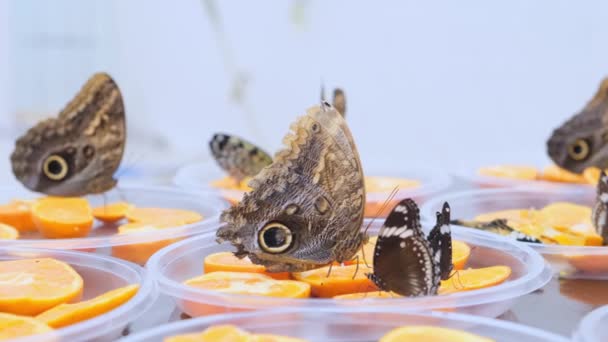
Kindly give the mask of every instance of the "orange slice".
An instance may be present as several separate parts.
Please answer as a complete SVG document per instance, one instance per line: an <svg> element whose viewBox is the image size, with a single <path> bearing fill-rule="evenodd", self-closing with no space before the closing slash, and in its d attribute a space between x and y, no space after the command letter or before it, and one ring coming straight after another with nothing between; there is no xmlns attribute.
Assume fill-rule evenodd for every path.
<svg viewBox="0 0 608 342"><path fill-rule="evenodd" d="M295 298L306 298L310 296L311 287L307 283L299 281L287 280L277 280L262 274L255 273L227 272L219 271L206 274L188 280L183 284L198 288L234 294L245 294L274 297Z"/></svg>
<svg viewBox="0 0 608 342"><path fill-rule="evenodd" d="M0 262L0 311L10 313L25 315L36 315L57 305L80 298L83 287L83 281L80 275L69 265L61 261L49 258L25 259Z"/></svg>
<svg viewBox="0 0 608 342"><path fill-rule="evenodd" d="M600 174L601 176L601 171L599 168L595 167L587 167L583 172L583 177L587 182L588 183L595 186L599 182Z"/></svg>
<svg viewBox="0 0 608 342"><path fill-rule="evenodd" d="M567 202L556 202L546 206L540 210L541 214L545 216L543 222L547 225L552 226L558 229L570 229L571 226L582 223L591 223L591 214L592 210L590 207Z"/></svg>
<svg viewBox="0 0 608 342"><path fill-rule="evenodd" d="M346 264L351 264L358 261L361 265L366 263L370 266L372 266L375 247L378 237L374 236L369 238L368 242L358 251L354 258L352 262L346 262Z"/></svg>
<svg viewBox="0 0 608 342"><path fill-rule="evenodd" d="M355 265L339 266L335 265L331 267L331 273L328 266L304 272L294 273L291 275L296 279L310 284L313 297L329 298L348 293L375 291L378 289L373 282L367 278L366 273L372 272L364 264Z"/></svg>
<svg viewBox="0 0 608 342"><path fill-rule="evenodd" d="M588 183L587 179L581 174L576 174L561 168L555 165L550 165L545 168L542 175L542 179L555 182L562 182L571 183L584 184Z"/></svg>
<svg viewBox="0 0 608 342"><path fill-rule="evenodd" d="M105 206L97 207L93 209L93 216L97 219L101 221L109 223L113 223L121 220L125 218L128 212L134 208L134 205L124 202L117 202Z"/></svg>
<svg viewBox="0 0 608 342"><path fill-rule="evenodd" d="M497 285L507 280L511 274L511 268L507 266L493 266L484 268L460 270L449 279L442 281L439 290L439 294L445 294L463 291L468 291Z"/></svg>
<svg viewBox="0 0 608 342"><path fill-rule="evenodd" d="M267 272L265 267L262 265L253 264L249 258L245 257L241 259L237 258L232 252L219 252L217 253L211 254L205 257L204 262L204 273L208 273L220 271L237 272L247 272L264 274L278 280L285 280L290 279L290 273L286 272L275 273Z"/></svg>
<svg viewBox="0 0 608 342"><path fill-rule="evenodd" d="M128 211L126 215L127 219L131 222L143 222L159 224L166 224L183 225L190 224L201 221L203 218L199 213L189 210L162 208L134 208Z"/></svg>
<svg viewBox="0 0 608 342"><path fill-rule="evenodd" d="M498 165L496 166L483 167L478 170L478 174L485 176L519 179L524 180L536 180L538 177L538 170L534 167L528 166L506 165Z"/></svg>
<svg viewBox="0 0 608 342"><path fill-rule="evenodd" d="M145 242L134 243L130 244L118 245L112 247L112 256L141 265L145 264L151 256L159 250L171 244L180 240L178 237L173 239L167 239ZM136 222L134 223L128 223L118 227L118 234L121 235L139 233L146 233L153 234L158 230L175 228L178 227L171 223L164 223Z"/></svg>
<svg viewBox="0 0 608 342"><path fill-rule="evenodd" d="M469 246L465 243L457 240L452 240L452 261L455 270L463 270L470 256L471 250Z"/></svg>
<svg viewBox="0 0 608 342"><path fill-rule="evenodd" d="M123 304L132 298L138 292L139 285L135 284L113 290L105 293L92 299L73 304L61 304L50 309L36 316L38 320L53 328L59 328L83 321L103 314Z"/></svg>
<svg viewBox="0 0 608 342"><path fill-rule="evenodd" d="M217 188L229 190L243 191L246 192L251 191L251 189L248 185L251 178L247 177L240 182L238 182L230 176L225 177L211 182L211 186Z"/></svg>
<svg viewBox="0 0 608 342"><path fill-rule="evenodd" d="M9 203L4 205L0 205L0 222L11 226L22 232L36 231L36 227L32 219L31 210L32 201L18 200L14 200Z"/></svg>
<svg viewBox="0 0 608 342"><path fill-rule="evenodd" d="M174 336L166 338L162 341L167 342L250 342L251 335L235 326L231 325L218 325L207 328L204 332L198 333L194 333Z"/></svg>
<svg viewBox="0 0 608 342"><path fill-rule="evenodd" d="M584 236L585 240L584 245L587 246L602 246L604 239L597 233L595 229L591 223L583 223L572 226L569 230L572 234Z"/></svg>
<svg viewBox="0 0 608 342"><path fill-rule="evenodd" d="M53 330L49 326L33 318L26 316L22 316L5 313L0 313L0 340L7 340L49 332Z"/></svg>
<svg viewBox="0 0 608 342"><path fill-rule="evenodd" d="M0 223L0 240L14 240L19 238L19 231L13 227L9 225Z"/></svg>
<svg viewBox="0 0 608 342"><path fill-rule="evenodd" d="M415 180L392 177L366 176L365 179L365 184L366 192L371 193L379 192L382 193L390 193L394 188L398 187L399 190L408 189L418 187L422 184L419 181Z"/></svg>
<svg viewBox="0 0 608 342"><path fill-rule="evenodd" d="M403 341L416 342L444 342L448 341L453 342L490 342L495 341L484 337L459 330L444 328L433 326L407 326L394 329L389 332L382 337L378 342L399 342Z"/></svg>
<svg viewBox="0 0 608 342"><path fill-rule="evenodd" d="M70 198L48 197L36 201L32 206L32 217L35 225L44 237L49 238L70 238L83 237L88 235L93 225L94 220L91 209L87 200L80 198Z"/></svg>

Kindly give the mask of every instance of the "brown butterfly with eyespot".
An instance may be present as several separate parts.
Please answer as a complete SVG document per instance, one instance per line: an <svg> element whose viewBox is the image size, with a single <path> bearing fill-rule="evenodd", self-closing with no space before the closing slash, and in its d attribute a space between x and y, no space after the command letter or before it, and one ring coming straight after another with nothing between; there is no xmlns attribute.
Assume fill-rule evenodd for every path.
<svg viewBox="0 0 608 342"><path fill-rule="evenodd" d="M106 192L114 187L117 182L114 178L114 174L120 164L124 151L126 136L125 113L122 95L115 81L107 73L97 73L90 78L74 98L56 117L43 120L29 130L17 140L11 158L12 170L17 179L30 190L56 196L79 196Z"/></svg>
<svg viewBox="0 0 608 342"><path fill-rule="evenodd" d="M239 257L248 256L254 263L264 265L271 272L296 272L308 270L336 262L350 261L367 240L367 236L361 230L365 200L364 178L360 160L352 135L342 115L326 102L311 108L291 126L293 132L287 135L283 141L286 147L275 155L273 163L265 168L248 183L253 190L246 194L239 204L224 211L221 216L222 226L217 232L218 242L229 241L237 248L235 255Z"/></svg>

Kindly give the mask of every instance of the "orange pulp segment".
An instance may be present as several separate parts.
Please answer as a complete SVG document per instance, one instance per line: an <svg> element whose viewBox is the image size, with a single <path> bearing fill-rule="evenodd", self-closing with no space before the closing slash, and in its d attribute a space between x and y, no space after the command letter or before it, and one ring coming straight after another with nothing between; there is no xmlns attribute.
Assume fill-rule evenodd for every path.
<svg viewBox="0 0 608 342"><path fill-rule="evenodd" d="M38 320L45 323L52 328L59 328L83 321L103 314L123 304L129 300L137 293L140 285L134 284L107 292L95 298L77 303L71 304L64 303L54 307L36 316Z"/></svg>
<svg viewBox="0 0 608 342"><path fill-rule="evenodd" d="M449 279L442 281L438 293L441 294L445 294L463 291L468 291L493 286L501 283L507 280L511 274L511 268L507 266L493 266L484 268L460 270Z"/></svg>
<svg viewBox="0 0 608 342"><path fill-rule="evenodd" d="M286 272L275 273L267 272L265 267L262 265L253 264L249 258L247 257L240 259L231 252L220 252L212 254L205 257L204 262L204 273L208 273L220 271L237 272L245 272L265 274L275 279L284 280L290 279L290 274Z"/></svg>
<svg viewBox="0 0 608 342"><path fill-rule="evenodd" d="M36 227L32 219L31 210L31 206L34 201L18 200L14 200L9 203L4 205L0 205L0 222L11 226L15 228L20 232L25 232L36 231Z"/></svg>
<svg viewBox="0 0 608 342"><path fill-rule="evenodd" d="M74 238L87 236L93 225L94 220L91 208L87 200L82 198L69 198L48 197L37 200L32 206L32 217L35 225L43 236L47 238Z"/></svg>
<svg viewBox="0 0 608 342"><path fill-rule="evenodd" d="M444 342L448 341L453 342L490 342L495 341L484 337L459 330L439 327L435 326L404 326L406 327L395 328L384 335L378 342L398 342L402 341L419 342Z"/></svg>
<svg viewBox="0 0 608 342"><path fill-rule="evenodd" d="M44 333L52 331L50 327L44 323L32 317L15 315L7 313L0 313L0 340L7 340Z"/></svg>
<svg viewBox="0 0 608 342"><path fill-rule="evenodd" d="M587 184L588 182L586 178L581 174L577 174L561 168L555 165L548 165L544 170L542 175L542 179L550 181L559 182L573 183L582 184Z"/></svg>
<svg viewBox="0 0 608 342"><path fill-rule="evenodd" d="M247 177L240 182L237 181L229 176L225 177L211 182L211 186L217 188L229 190L246 191L244 192L252 191L248 184L251 179L250 177Z"/></svg>
<svg viewBox="0 0 608 342"><path fill-rule="evenodd" d="M116 245L112 247L112 256L141 265L145 264L151 256L159 250L179 240L177 237L172 239L155 240L151 241L132 243L130 244ZM178 227L171 223L163 223L157 224L150 222L136 222L124 224L118 227L118 234L121 235L147 232L152 235L156 231L164 229L169 229Z"/></svg>
<svg viewBox="0 0 608 342"><path fill-rule="evenodd" d="M28 259L5 261L0 262L0 312L11 313L25 315L36 315L57 305L79 298L83 288L83 281L80 275L69 265L61 261L49 258L42 258L38 259Z"/></svg>
<svg viewBox="0 0 608 342"><path fill-rule="evenodd" d="M310 296L311 289L309 284L300 281L286 280L277 280L263 274L255 273L231 272L218 271L202 275L191 279L184 282L185 285L207 290L217 291L225 293L236 294L243 294L275 297L294 298L306 298Z"/></svg>
<svg viewBox="0 0 608 342"><path fill-rule="evenodd" d="M19 231L13 227L9 225L1 223L0 224L0 240L14 240L19 238Z"/></svg>
<svg viewBox="0 0 608 342"><path fill-rule="evenodd" d="M524 180L536 180L538 177L538 170L534 167L527 166L507 165L497 165L495 166L482 167L478 171L479 174L485 176L519 179Z"/></svg>
<svg viewBox="0 0 608 342"><path fill-rule="evenodd" d="M231 325L219 325L215 326L211 326L201 333L194 333L179 335L168 337L163 340L165 342L249 342L251 335L235 326Z"/></svg>
<svg viewBox="0 0 608 342"><path fill-rule="evenodd" d="M313 297L329 298L348 293L374 291L378 289L373 282L366 277L366 267L360 264L342 266L336 265L331 266L331 273L328 266L308 271L296 273L292 273L293 278L310 284Z"/></svg>
<svg viewBox="0 0 608 342"><path fill-rule="evenodd" d="M159 224L166 224L183 225L190 224L201 221L204 218L198 213L193 211L180 209L158 208L133 208L127 212L126 217L131 222L143 222Z"/></svg>
<svg viewBox="0 0 608 342"><path fill-rule="evenodd" d="M455 270L463 270L470 256L471 250L469 246L465 243L457 240L452 240L452 261Z"/></svg>
<svg viewBox="0 0 608 342"><path fill-rule="evenodd" d="M125 218L127 213L135 207L133 205L125 202L116 202L108 205L97 207L93 209L93 216L97 219L101 221L109 223L113 223L121 220Z"/></svg>
<svg viewBox="0 0 608 342"><path fill-rule="evenodd" d="M419 187L421 183L416 180L407 179L394 177L366 176L365 179L365 184L366 192L371 193L389 193L395 189L396 187L400 190L412 188Z"/></svg>

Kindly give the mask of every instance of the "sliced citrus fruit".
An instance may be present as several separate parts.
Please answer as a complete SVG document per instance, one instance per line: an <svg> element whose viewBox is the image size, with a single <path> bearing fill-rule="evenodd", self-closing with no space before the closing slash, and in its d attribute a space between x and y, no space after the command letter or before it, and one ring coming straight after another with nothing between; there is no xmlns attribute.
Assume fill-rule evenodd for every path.
<svg viewBox="0 0 608 342"><path fill-rule="evenodd" d="M389 332L382 337L378 342L396 342L400 341L423 342L444 342L448 341L453 342L490 342L495 341L484 337L459 330L432 326L407 326L394 329Z"/></svg>
<svg viewBox="0 0 608 342"><path fill-rule="evenodd" d="M519 179L524 180L536 180L538 177L538 170L534 167L529 166L507 165L497 165L495 166L482 167L478 170L478 174L485 176Z"/></svg>
<svg viewBox="0 0 608 342"><path fill-rule="evenodd" d="M329 298L344 294L359 292L365 292L378 290L374 283L364 274L372 271L362 264L355 265L338 266L338 265L331 266L331 272L329 266L303 272L293 273L292 276L296 279L310 284L313 297Z"/></svg>
<svg viewBox="0 0 608 342"><path fill-rule="evenodd" d="M369 238L368 242L358 251L354 258L352 262L348 262L345 264L351 264L355 262L362 264L366 264L371 266L373 262L373 257L376 243L378 238L377 235Z"/></svg>
<svg viewBox="0 0 608 342"><path fill-rule="evenodd" d="M262 274L257 273L227 272L220 271L205 274L188 280L183 284L198 288L234 294L245 294L274 297L297 298L306 298L310 296L311 289L309 284L300 281L286 280L277 280Z"/></svg>
<svg viewBox="0 0 608 342"><path fill-rule="evenodd" d="M50 309L36 316L38 320L45 323L52 328L59 328L83 321L103 314L123 304L132 298L138 291L140 285L134 284L107 292L95 298L77 303L71 304L61 304Z"/></svg>
<svg viewBox="0 0 608 342"><path fill-rule="evenodd" d="M13 227L9 225L1 223L0 224L0 240L14 240L19 238L19 231Z"/></svg>
<svg viewBox="0 0 608 342"><path fill-rule="evenodd" d="M561 168L555 165L549 165L543 170L542 179L550 181L571 183L584 184L588 183L585 177L581 174L576 174Z"/></svg>
<svg viewBox="0 0 608 342"><path fill-rule="evenodd" d="M393 177L367 176L365 178L365 184L366 192L370 193L379 192L383 193L385 192L390 193L393 189L398 188L399 190L408 189L421 186L420 181Z"/></svg>
<svg viewBox="0 0 608 342"><path fill-rule="evenodd" d="M446 294L456 292L473 290L493 286L501 283L507 280L511 274L511 268L507 266L493 266L482 268L461 270L457 272L449 279L442 281L439 290L439 294Z"/></svg>
<svg viewBox="0 0 608 342"><path fill-rule="evenodd" d="M49 258L42 258L38 259L28 259L5 261L0 262L0 311L17 314L28 315L36 315L57 305L80 298L83 287L83 281L80 275L69 265L61 261Z"/></svg>
<svg viewBox="0 0 608 342"><path fill-rule="evenodd" d="M568 231L559 231L551 227L546 227L543 232L543 237L550 239L561 245L584 246L586 242L586 238L583 236L574 234Z"/></svg>
<svg viewBox="0 0 608 342"><path fill-rule="evenodd" d="M588 183L595 186L599 182L600 174L601 176L601 171L599 168L595 167L587 167L583 172L583 176L587 182Z"/></svg>
<svg viewBox="0 0 608 342"><path fill-rule="evenodd" d="M211 326L204 331L199 333L193 333L173 336L164 339L163 342L249 342L251 335L235 326L231 325L219 325L215 326Z"/></svg>
<svg viewBox="0 0 608 342"><path fill-rule="evenodd" d="M69 198L48 197L37 200L32 206L32 217L35 225L44 237L49 238L74 238L87 236L93 225L94 220L91 208L87 200L80 198Z"/></svg>
<svg viewBox="0 0 608 342"><path fill-rule="evenodd" d="M211 182L211 186L217 188L231 190L243 191L247 192L252 190L248 185L251 178L247 177L240 182L237 181L229 176L225 177Z"/></svg>
<svg viewBox="0 0 608 342"><path fill-rule="evenodd" d="M249 258L247 257L240 259L231 252L220 252L212 254L205 257L204 262L204 273L208 273L220 271L260 273L271 277L275 279L284 280L290 279L290 274L286 272L275 273L267 272L265 267L262 265L253 264Z"/></svg>
<svg viewBox="0 0 608 342"><path fill-rule="evenodd" d="M166 224L183 225L190 224L201 221L204 218L198 213L193 211L180 209L158 208L134 208L128 211L126 217L131 222L145 222L159 224Z"/></svg>
<svg viewBox="0 0 608 342"><path fill-rule="evenodd" d="M590 207L567 202L555 202L544 207L539 211L544 215L543 219L543 223L555 228L570 229L571 226L582 223L591 223L591 213L592 211Z"/></svg>
<svg viewBox="0 0 608 342"><path fill-rule="evenodd" d="M128 212L134 208L134 205L124 202L118 202L99 207L93 208L93 216L97 219L101 221L109 223L113 223L121 220L125 218Z"/></svg>
<svg viewBox="0 0 608 342"><path fill-rule="evenodd" d="M129 244L117 245L112 247L112 256L135 263L143 266L151 256L159 250L171 244L180 240L179 238L133 243ZM134 222L136 223L128 223L118 227L118 234L122 235L140 233L148 233L152 234L160 230L179 227L171 223Z"/></svg>
<svg viewBox="0 0 608 342"><path fill-rule="evenodd" d="M15 315L7 313L0 313L0 340L7 340L44 333L52 331L50 327L44 323L37 320L31 317Z"/></svg>
<svg viewBox="0 0 608 342"><path fill-rule="evenodd" d="M584 246L603 246L603 239L596 231L592 223L580 223L582 224L577 224L570 227L569 231L573 234L583 236L585 239Z"/></svg>
<svg viewBox="0 0 608 342"><path fill-rule="evenodd" d="M452 261L455 270L463 270L470 256L471 250L469 246L465 243L457 240L452 240Z"/></svg>
<svg viewBox="0 0 608 342"><path fill-rule="evenodd" d="M0 223L8 224L23 233L24 232L36 231L36 227L32 219L31 210L31 206L34 201L18 200L14 200L9 203L4 205L0 205Z"/></svg>

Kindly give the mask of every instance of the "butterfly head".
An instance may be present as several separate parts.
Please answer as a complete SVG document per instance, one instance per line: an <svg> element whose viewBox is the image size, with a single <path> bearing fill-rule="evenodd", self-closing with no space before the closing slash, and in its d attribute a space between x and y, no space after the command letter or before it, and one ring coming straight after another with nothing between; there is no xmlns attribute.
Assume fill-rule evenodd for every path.
<svg viewBox="0 0 608 342"><path fill-rule="evenodd" d="M17 179L30 190L56 196L77 196L106 191L117 185L113 175L120 163L123 152L125 135L124 118L124 109L119 90L113 80L107 74L98 74L91 78L76 97L57 118L51 118L38 123L17 140L11 158L13 172Z"/></svg>
<svg viewBox="0 0 608 342"><path fill-rule="evenodd" d="M582 172L586 168L592 166L603 168L608 168L608 79L603 82L595 96L582 111L553 131L547 142L547 149L549 157L559 166L570 171L578 173Z"/></svg>

